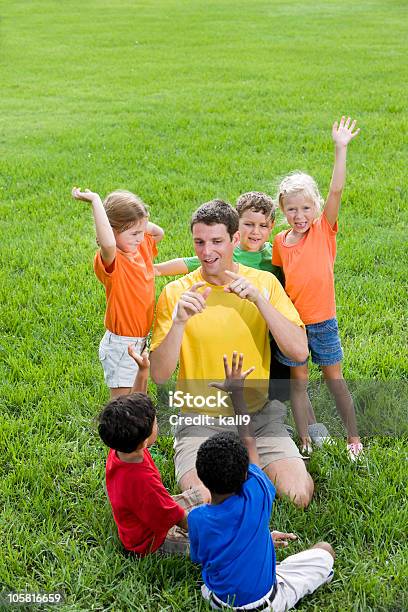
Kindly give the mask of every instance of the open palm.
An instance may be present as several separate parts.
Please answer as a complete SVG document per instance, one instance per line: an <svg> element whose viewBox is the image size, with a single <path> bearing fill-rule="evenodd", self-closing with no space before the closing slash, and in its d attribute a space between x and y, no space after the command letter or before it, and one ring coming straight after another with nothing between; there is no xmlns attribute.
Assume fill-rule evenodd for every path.
<svg viewBox="0 0 408 612"><path fill-rule="evenodd" d="M351 121L351 117L346 118L342 116L339 125L337 121L333 124L332 131L332 135L334 143L338 146L347 146L350 141L357 136L360 131L359 128L353 132L356 125L356 120Z"/></svg>

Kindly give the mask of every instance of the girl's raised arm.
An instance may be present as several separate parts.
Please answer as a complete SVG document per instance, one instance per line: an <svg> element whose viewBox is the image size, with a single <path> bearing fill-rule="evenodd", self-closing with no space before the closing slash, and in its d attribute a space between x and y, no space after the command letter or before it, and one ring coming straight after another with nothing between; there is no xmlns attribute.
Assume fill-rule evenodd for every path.
<svg viewBox="0 0 408 612"><path fill-rule="evenodd" d="M360 128L353 132L356 124L356 120L351 121L349 116L346 121L344 115L338 125L337 121L333 124L332 131L332 137L335 144L335 160L329 192L324 209L324 213L330 225L333 227L337 220L341 199L346 177L346 167L347 147L350 141L359 134Z"/></svg>
<svg viewBox="0 0 408 612"><path fill-rule="evenodd" d="M116 242L113 230L110 224L101 200L98 194L87 189L81 192L80 188L74 187L72 190L72 195L74 199L89 202L92 204L93 213L95 224L97 240L101 250L102 259L106 267L109 267L114 261L116 254Z"/></svg>
<svg viewBox="0 0 408 612"><path fill-rule="evenodd" d="M146 231L148 233L153 237L156 243L160 242L163 239L164 235L164 231L161 227L156 224L149 221L147 224Z"/></svg>

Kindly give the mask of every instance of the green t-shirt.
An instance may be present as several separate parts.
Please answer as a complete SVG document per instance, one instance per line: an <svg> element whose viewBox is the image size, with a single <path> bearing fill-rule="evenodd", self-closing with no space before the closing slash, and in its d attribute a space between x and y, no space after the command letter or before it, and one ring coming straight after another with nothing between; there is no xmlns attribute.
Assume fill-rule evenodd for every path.
<svg viewBox="0 0 408 612"><path fill-rule="evenodd" d="M275 275L282 284L283 278L282 269L279 267L272 264L272 244L269 242L265 242L263 248L259 251L254 252L242 250L240 246L235 247L233 255L234 262L241 264L245 266L260 270L267 271ZM183 258L189 273L194 271L201 265L198 257L196 256Z"/></svg>

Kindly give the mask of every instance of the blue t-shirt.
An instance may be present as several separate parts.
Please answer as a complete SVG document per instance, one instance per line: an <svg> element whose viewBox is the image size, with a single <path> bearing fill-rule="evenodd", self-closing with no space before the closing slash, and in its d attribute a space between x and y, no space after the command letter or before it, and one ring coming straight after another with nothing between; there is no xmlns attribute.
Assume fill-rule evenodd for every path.
<svg viewBox="0 0 408 612"><path fill-rule="evenodd" d="M269 527L269 520L275 495L274 485L258 466L250 464L247 478L238 494L233 495L217 506L208 504L193 509L188 516L191 561L202 564L202 577L205 584L218 597L224 602L234 606L241 606L259 600L270 591L275 581L276 558Z"/></svg>

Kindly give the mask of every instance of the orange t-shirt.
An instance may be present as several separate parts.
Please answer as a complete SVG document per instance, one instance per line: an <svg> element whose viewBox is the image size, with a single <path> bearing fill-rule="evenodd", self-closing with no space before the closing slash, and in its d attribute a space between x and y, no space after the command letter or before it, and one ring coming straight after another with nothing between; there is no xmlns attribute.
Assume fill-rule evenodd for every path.
<svg viewBox="0 0 408 612"><path fill-rule="evenodd" d="M94 268L96 276L105 287L107 304L104 323L106 328L113 333L121 336L144 337L149 333L153 322L155 293L153 259L157 254L157 247L154 239L150 234L146 234L135 255L130 256L117 249L115 259L107 271L102 260L100 250L96 254L94 260Z"/></svg>
<svg viewBox="0 0 408 612"><path fill-rule="evenodd" d="M286 230L276 235L273 246L272 263L283 268L285 279L285 289L305 325L322 322L336 316L334 280L334 265L336 254L336 236L338 228L337 221L332 228L323 213L313 224L301 240L295 245L285 245L285 238L290 230Z"/></svg>

